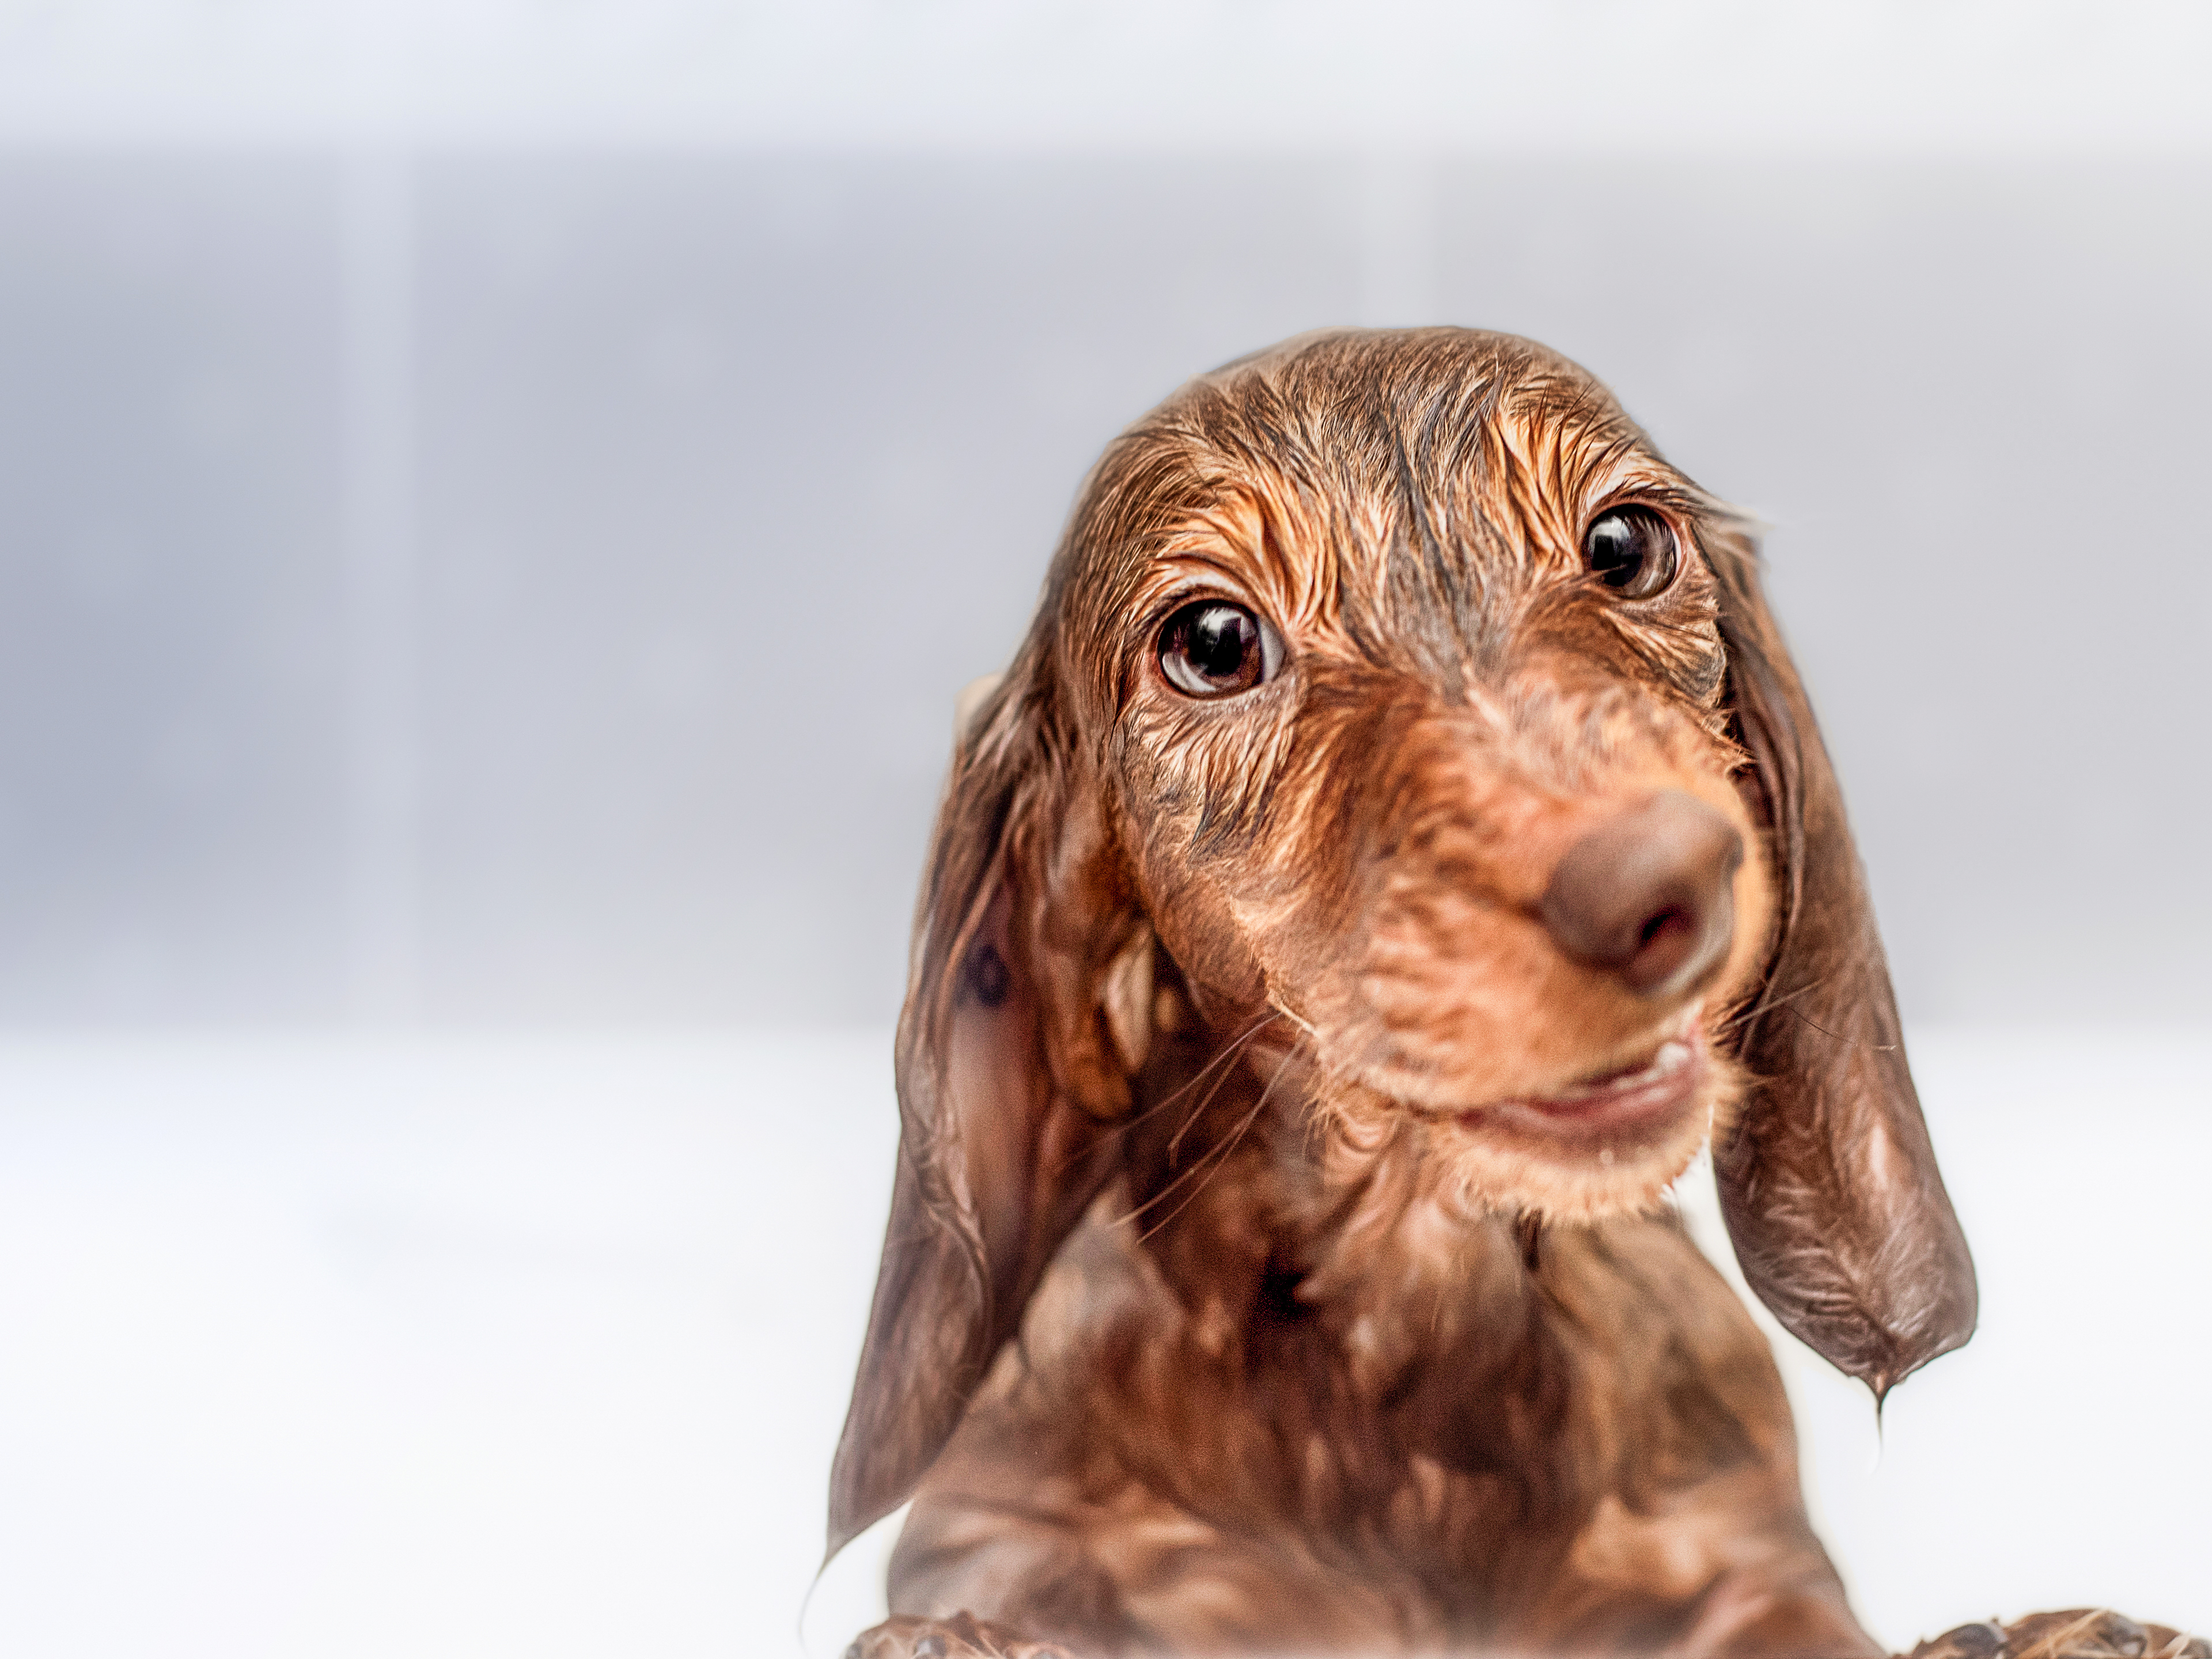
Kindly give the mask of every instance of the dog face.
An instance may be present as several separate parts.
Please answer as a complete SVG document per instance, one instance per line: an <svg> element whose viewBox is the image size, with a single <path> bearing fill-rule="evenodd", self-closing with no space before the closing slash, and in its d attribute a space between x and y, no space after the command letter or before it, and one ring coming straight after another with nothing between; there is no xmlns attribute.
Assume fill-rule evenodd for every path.
<svg viewBox="0 0 2212 1659"><path fill-rule="evenodd" d="M1602 390L1558 357L1518 343L1484 358L1413 336L1400 349L1452 354L1407 407L1366 396L1373 363L1324 352L1214 376L1127 439L1091 500L1109 510L1077 526L1066 625L1054 642L1067 685L1081 689L1075 751L1093 757L1130 887L1202 1019L1225 1032L1279 1012L1249 1047L1355 1142L1413 1135L1449 1178L1492 1206L1577 1219L1650 1201L1686 1164L1734 1093L1709 1033L1755 981L1772 915L1767 859L1732 776L1747 757L1726 736L1718 585L1702 551L1720 510L1659 458Z"/></svg>
<svg viewBox="0 0 2212 1659"><path fill-rule="evenodd" d="M1017 659L963 724L927 867L897 1054L902 1132L891 1218L861 1368L832 1481L832 1548L902 1500L944 1443L1071 1226L1115 1175L1139 1098L1172 1090L1154 1035L1200 1075L1249 1062L1289 1109L1307 1111L1322 1157L1396 1149L1486 1208L1568 1223L1650 1202L1711 1132L1723 1208L1749 1283L1789 1328L1879 1392L1972 1331L1974 1279L1905 1069L1887 976L1832 773L1758 584L1755 549L1741 520L1668 465L1597 383L1555 354L1512 337L1443 329L1310 336L1200 378L1115 441L1086 484Z"/></svg>

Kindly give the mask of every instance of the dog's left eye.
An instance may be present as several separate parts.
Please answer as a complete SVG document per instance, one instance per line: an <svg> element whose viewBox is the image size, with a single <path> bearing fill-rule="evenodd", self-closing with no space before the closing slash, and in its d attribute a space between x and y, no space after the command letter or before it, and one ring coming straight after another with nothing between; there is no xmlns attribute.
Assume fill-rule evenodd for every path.
<svg viewBox="0 0 2212 1659"><path fill-rule="evenodd" d="M1187 605L1169 617L1158 638L1158 657L1162 671L1172 686L1189 696L1204 699L1235 696L1273 678L1279 669L1284 649L1273 629L1249 609L1224 600L1210 599Z"/></svg>
<svg viewBox="0 0 2212 1659"><path fill-rule="evenodd" d="M1673 581L1680 562L1676 539L1666 520L1650 507L1632 505L1613 508L1597 518L1585 532L1583 551L1587 565L1606 585L1629 599L1645 599L1659 593Z"/></svg>

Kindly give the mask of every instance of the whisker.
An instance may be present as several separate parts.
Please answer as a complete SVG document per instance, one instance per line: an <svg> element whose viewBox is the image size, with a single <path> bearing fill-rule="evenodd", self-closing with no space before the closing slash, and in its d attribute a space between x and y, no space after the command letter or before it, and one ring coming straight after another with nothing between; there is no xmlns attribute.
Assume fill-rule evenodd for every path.
<svg viewBox="0 0 2212 1659"><path fill-rule="evenodd" d="M1144 1111L1116 1127L1115 1133L1123 1133L1145 1122L1176 1103L1206 1079L1207 1074L1218 1067L1224 1067L1257 1034L1282 1016L1272 1011L1257 1018L1251 1024L1224 1045L1186 1083Z"/></svg>
<svg viewBox="0 0 2212 1659"><path fill-rule="evenodd" d="M1262 1090L1259 1100L1243 1121L1223 1142L1209 1148L1191 1168L1179 1174L1158 1192L1116 1220L1115 1224L1133 1221L1170 1196L1185 1182L1200 1175L1235 1144L1255 1115L1266 1104L1273 1091L1275 1079L1272 1079ZM1178 1141L1218 1091L1218 1082L1194 1109L1176 1137ZM1171 1155L1174 1143L1170 1143Z"/></svg>
<svg viewBox="0 0 2212 1659"><path fill-rule="evenodd" d="M1184 1138L1203 1113L1228 1077L1225 1068L1204 1096L1190 1111L1169 1143L1168 1160L1171 1168L1179 1154L1180 1146ZM1239 1040L1239 1046L1249 1043L1260 1031L1284 1016L1278 1011L1257 1021Z"/></svg>
<svg viewBox="0 0 2212 1659"><path fill-rule="evenodd" d="M1218 1173L1267 1105L1284 1072L1279 1069L1263 1088L1257 1100L1229 1136L1187 1174L1206 1173L1180 1204L1139 1235L1139 1242L1150 1237L1167 1225L1203 1192L1212 1174ZM1182 1176L1149 1202L1157 1202L1188 1176Z"/></svg>
<svg viewBox="0 0 2212 1659"><path fill-rule="evenodd" d="M1784 1012L1803 1024L1838 1042L1878 1053L1896 1052L1901 1044L1875 1044L1829 1029L1813 1020L1793 1005L1824 988L1830 981L1818 977L1781 996L1768 995L1736 1011L1727 1019L1707 1028L1709 1038L1723 1039L1733 1036L1770 1012Z"/></svg>
<svg viewBox="0 0 2212 1659"><path fill-rule="evenodd" d="M1785 1010L1802 1024L1838 1042L1875 1052L1886 1053L1895 1052L1902 1046L1895 1043L1882 1045L1872 1044L1863 1040L1832 1031L1814 1021L1793 1006Z"/></svg>
<svg viewBox="0 0 2212 1659"><path fill-rule="evenodd" d="M1821 989L1827 982L1826 979L1818 978L1808 981L1786 994L1776 995L1770 988L1755 1001L1740 1009L1728 1020L1711 1029L1711 1035L1730 1034L1751 1024L1769 1012L1778 1009L1789 1009L1791 1004Z"/></svg>
<svg viewBox="0 0 2212 1659"><path fill-rule="evenodd" d="M1252 1038L1279 1016L1273 1013L1263 1015L1225 1044L1182 1085L1142 1111L1104 1131L1106 1136L1125 1134L1158 1115L1201 1084L1215 1068L1225 1066ZM1087 1155L1097 1143L1092 1142L1074 1148L1054 1167L1054 1175L1061 1175L1079 1158Z"/></svg>

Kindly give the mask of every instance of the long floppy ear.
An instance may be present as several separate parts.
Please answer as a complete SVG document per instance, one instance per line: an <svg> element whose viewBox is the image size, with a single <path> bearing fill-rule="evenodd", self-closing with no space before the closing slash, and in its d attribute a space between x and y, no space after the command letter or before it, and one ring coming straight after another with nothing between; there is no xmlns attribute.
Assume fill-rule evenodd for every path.
<svg viewBox="0 0 2212 1659"><path fill-rule="evenodd" d="M890 1218L854 1390L832 1471L828 1533L830 1554L906 1499L943 1448L1068 1230L1111 1174L1109 1123L1127 1111L1130 1098L1121 1019L1109 1018L1117 963L1151 941L1129 900L1097 785L1069 740L1036 638L1005 680L963 713L951 779L933 837L896 1052L902 1131Z"/></svg>
<svg viewBox="0 0 2212 1659"><path fill-rule="evenodd" d="M1973 1264L1936 1164L1906 1061L1889 976L1838 785L1805 695L1759 589L1755 544L1738 521L1709 522L1706 550L1723 591L1721 620L1737 738L1753 760L1742 792L1770 831L1778 890L1778 927L1765 985L1743 1026L1739 1053L1753 1080L1741 1117L1715 1157L1720 1197L1738 1259L1751 1285L1785 1327L1881 1397L1905 1376L1972 1335L1978 1301Z"/></svg>

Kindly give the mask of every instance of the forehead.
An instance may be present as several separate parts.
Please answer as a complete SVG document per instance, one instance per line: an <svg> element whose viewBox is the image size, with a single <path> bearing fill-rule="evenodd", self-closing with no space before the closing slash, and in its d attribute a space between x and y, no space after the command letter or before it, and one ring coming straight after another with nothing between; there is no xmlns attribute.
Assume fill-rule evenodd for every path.
<svg viewBox="0 0 2212 1659"><path fill-rule="evenodd" d="M1266 605L1285 626L1395 638L1443 631L1464 646L1500 623L1512 595L1547 572L1578 569L1582 528L1599 505L1626 496L1694 511L1694 488L1668 465L1600 383L1568 361L1524 339L1459 330L1330 335L1286 345L1194 381L1119 441L1092 483L1068 552L1088 568L1086 586L1122 618L1141 619L1176 592L1218 584Z"/></svg>

